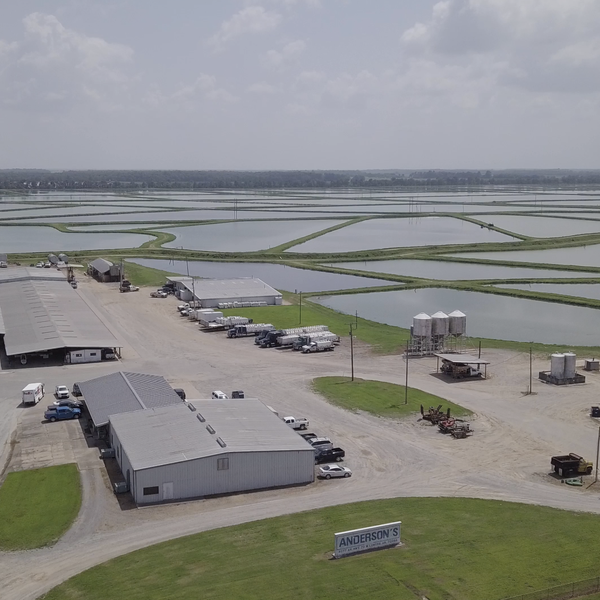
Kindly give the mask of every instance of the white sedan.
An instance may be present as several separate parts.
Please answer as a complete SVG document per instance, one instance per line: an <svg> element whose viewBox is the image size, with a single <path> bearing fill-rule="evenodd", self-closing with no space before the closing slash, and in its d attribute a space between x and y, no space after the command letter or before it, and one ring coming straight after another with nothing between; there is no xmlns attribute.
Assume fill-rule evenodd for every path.
<svg viewBox="0 0 600 600"><path fill-rule="evenodd" d="M344 477L346 478L352 476L352 471L347 467L336 465L324 465L319 468L319 477L323 478L328 479L335 477Z"/></svg>
<svg viewBox="0 0 600 600"><path fill-rule="evenodd" d="M55 395L58 400L63 399L67 399L71 396L67 387L63 385L60 385L55 387Z"/></svg>

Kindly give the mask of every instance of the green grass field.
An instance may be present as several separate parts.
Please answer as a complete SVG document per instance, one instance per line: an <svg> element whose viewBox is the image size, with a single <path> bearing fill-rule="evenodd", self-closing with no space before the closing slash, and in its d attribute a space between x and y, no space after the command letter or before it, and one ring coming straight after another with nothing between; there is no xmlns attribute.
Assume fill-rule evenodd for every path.
<svg viewBox="0 0 600 600"><path fill-rule="evenodd" d="M69 528L77 516L81 505L81 489L79 472L75 463L60 466L10 473L0 488L0 550L20 550L37 548L49 545L57 541Z"/></svg>
<svg viewBox="0 0 600 600"><path fill-rule="evenodd" d="M403 417L420 411L421 404L426 410L431 406L443 405L443 411L450 407L452 416L464 416L473 414L468 410L439 397L414 388L408 387L407 405L405 403L405 386L378 381L358 379L352 380L348 377L321 377L313 380L313 390L322 395L330 402L348 410L360 410L385 417Z"/></svg>
<svg viewBox="0 0 600 600"><path fill-rule="evenodd" d="M413 600L425 597L431 600L497 600L517 594L596 576L600 571L594 551L600 534L600 516L566 512L544 507L471 499L449 498L401 498L338 506L211 531L147 548L113 560L74 577L45 595L45 600L122 600L187 600L194 597L209 600L230 600L236 598L268 600L294 599ZM387 522L402 520L402 547L331 561L334 532ZM345 485L346 481L332 481L325 485Z"/></svg>

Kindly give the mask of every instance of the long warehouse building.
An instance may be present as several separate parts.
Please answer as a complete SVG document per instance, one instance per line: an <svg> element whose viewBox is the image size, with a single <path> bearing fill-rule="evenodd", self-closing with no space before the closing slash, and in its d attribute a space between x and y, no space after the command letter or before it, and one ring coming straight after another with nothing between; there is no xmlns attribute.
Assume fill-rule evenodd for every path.
<svg viewBox="0 0 600 600"><path fill-rule="evenodd" d="M3 337L7 356L20 358L24 365L33 354L45 356L56 351L69 351L91 350L91 360L100 359L100 350L121 348L122 344L88 305L78 292L71 287L62 273L55 270L28 268L10 268L0 270L0 333ZM82 361L87 360L82 356Z"/></svg>
<svg viewBox="0 0 600 600"><path fill-rule="evenodd" d="M110 438L119 466L135 502L139 504L155 503L308 483L314 481L314 449L258 399L229 400L195 400L191 402L114 415L110 416Z"/></svg>

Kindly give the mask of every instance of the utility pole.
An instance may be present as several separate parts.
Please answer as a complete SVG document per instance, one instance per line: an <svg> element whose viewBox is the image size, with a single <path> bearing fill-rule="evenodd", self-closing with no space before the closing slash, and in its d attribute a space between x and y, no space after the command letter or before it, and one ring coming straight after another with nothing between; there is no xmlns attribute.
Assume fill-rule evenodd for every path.
<svg viewBox="0 0 600 600"><path fill-rule="evenodd" d="M598 464L600 456L600 426L599 429L598 433L597 450L596 455L595 474L595 478L594 482L595 484L598 480Z"/></svg>
<svg viewBox="0 0 600 600"><path fill-rule="evenodd" d="M300 291L299 294L299 323L301 326L302 322L302 291Z"/></svg>
<svg viewBox="0 0 600 600"><path fill-rule="evenodd" d="M532 373L532 345L530 345L530 354L529 358L530 374L529 390L529 394L532 394L532 378L533 380Z"/></svg>
<svg viewBox="0 0 600 600"><path fill-rule="evenodd" d="M406 345L405 360L405 399L404 404L407 405L408 403L408 389L409 367L408 365L409 361L409 344L408 340Z"/></svg>
<svg viewBox="0 0 600 600"><path fill-rule="evenodd" d="M350 330L349 334L350 336L351 350L351 380L354 381L354 367L353 346L353 329L357 327L356 326L355 323L350 323L349 326L350 326Z"/></svg>

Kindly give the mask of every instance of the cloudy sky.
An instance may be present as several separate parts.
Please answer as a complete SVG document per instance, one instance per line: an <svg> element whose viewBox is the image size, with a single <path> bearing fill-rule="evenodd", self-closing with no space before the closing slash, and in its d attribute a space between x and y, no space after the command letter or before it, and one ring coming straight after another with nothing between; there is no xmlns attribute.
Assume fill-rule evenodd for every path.
<svg viewBox="0 0 600 600"><path fill-rule="evenodd" d="M206 0L21 0L1 3L0 14L0 168L190 169L549 168L600 168L600 2L596 0Z"/></svg>

